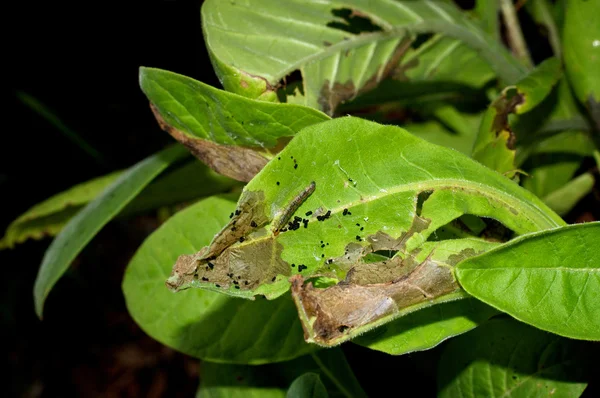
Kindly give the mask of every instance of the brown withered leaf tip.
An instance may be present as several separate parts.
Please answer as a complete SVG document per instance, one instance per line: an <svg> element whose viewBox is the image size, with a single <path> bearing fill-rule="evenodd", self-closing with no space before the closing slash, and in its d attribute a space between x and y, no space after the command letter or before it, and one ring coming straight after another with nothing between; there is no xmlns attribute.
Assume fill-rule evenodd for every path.
<svg viewBox="0 0 600 398"><path fill-rule="evenodd" d="M167 132L174 138L188 148L191 153L212 169L221 174L239 181L248 182L265 166L268 160L258 152L250 148L239 146L223 145L202 139L193 137L177 129L166 122L155 105L151 103L150 106L161 129Z"/></svg>

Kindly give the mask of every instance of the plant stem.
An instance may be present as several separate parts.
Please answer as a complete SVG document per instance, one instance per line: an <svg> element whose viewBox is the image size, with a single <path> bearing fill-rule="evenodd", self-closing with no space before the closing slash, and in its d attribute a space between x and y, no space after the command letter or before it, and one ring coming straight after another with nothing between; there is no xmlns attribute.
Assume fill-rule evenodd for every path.
<svg viewBox="0 0 600 398"><path fill-rule="evenodd" d="M532 67L533 63L526 45L518 19L512 0L500 0L501 9L507 30L507 35L510 47L515 55L522 63L528 67Z"/></svg>

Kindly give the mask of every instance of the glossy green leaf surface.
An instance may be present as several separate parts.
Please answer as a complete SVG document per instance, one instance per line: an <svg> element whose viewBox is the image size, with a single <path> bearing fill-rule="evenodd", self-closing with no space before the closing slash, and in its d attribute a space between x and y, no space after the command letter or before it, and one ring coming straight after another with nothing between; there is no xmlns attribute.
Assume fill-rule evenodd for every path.
<svg viewBox="0 0 600 398"><path fill-rule="evenodd" d="M12 247L29 239L40 239L46 236L55 236L73 216L86 204L95 198L119 177L121 172L116 172L77 185L63 192L59 193L32 207L11 223L7 229L5 235L0 242L0 247Z"/></svg>
<svg viewBox="0 0 600 398"><path fill-rule="evenodd" d="M123 283L123 289L129 313L145 332L162 343L189 355L216 362L260 364L287 360L313 351L315 347L303 342L302 331L293 303L288 296L272 301L261 299L254 301L236 299L217 293L194 289L174 294L167 289L164 284L172 265L180 254L195 252L208 243L235 208L235 204L225 199L211 198L199 202L181 211L167 221L144 242L131 261L126 271Z"/></svg>
<svg viewBox="0 0 600 398"><path fill-rule="evenodd" d="M97 197L71 219L51 244L44 255L34 286L34 298L36 314L41 317L45 299L54 285L68 268L71 263L88 242L96 235L98 231L116 215L147 185L158 175L170 165L188 156L188 152L182 147L178 145L166 149L141 161L127 170Z"/></svg>
<svg viewBox="0 0 600 398"><path fill-rule="evenodd" d="M286 394L286 398L326 398L329 396L318 374L314 373L305 373L294 380Z"/></svg>
<svg viewBox="0 0 600 398"><path fill-rule="evenodd" d="M215 88L185 76L163 70L151 68L140 68L140 86L150 101L169 125L184 133L190 139L201 139L224 145L252 147L262 149L274 147L279 139L294 136L296 132L305 127L329 119L326 115L314 109L292 104L279 104L249 99L236 94Z"/></svg>
<svg viewBox="0 0 600 398"><path fill-rule="evenodd" d="M438 366L438 398L462 397L466 398L485 397L579 397L586 387L582 347L581 343L566 339L542 331L508 318L492 320L469 333L451 340L443 353Z"/></svg>
<svg viewBox="0 0 600 398"><path fill-rule="evenodd" d="M422 309L390 322L364 335L354 338L353 342L371 349L384 352L393 355L401 355L412 352L430 349L447 339L469 331L499 312L498 311L476 299L470 298L465 298Z"/></svg>
<svg viewBox="0 0 600 398"><path fill-rule="evenodd" d="M568 337L589 340L600 340L600 252L596 249L600 238L600 222L572 225L522 236L481 255L467 259L459 263L456 268L456 275L461 285L468 293L494 307L538 328Z"/></svg>
<svg viewBox="0 0 600 398"><path fill-rule="evenodd" d="M563 221L538 199L509 180L455 151L428 143L397 127L382 125L346 116L306 128L246 186L232 218L210 244L195 255L183 255L179 258L167 283L175 291L192 286L246 298L261 294L273 299L290 289L289 277L293 277L296 303L319 300L322 294L332 294L331 302L318 304L323 308L343 303L335 312L345 318L346 311L355 312L357 324L340 323L331 338L316 337L311 312L302 305L301 314L309 339L328 345L338 343L376 325L428 305L453 299L460 293L451 276L451 269L458 259L489 249L489 243L476 237L443 241L426 241L437 230L464 214L497 219L507 227L520 234L563 225ZM324 289L314 289L301 281L317 274L345 284ZM370 252L392 250L401 252L389 263L367 263L362 260ZM372 298L366 304L353 289L364 290ZM397 279L399 283L389 285L391 291L381 290L381 283ZM387 303L382 311L368 312L382 300ZM419 194L428 193L417 210ZM334 297L339 294L348 295L340 301Z"/></svg>
<svg viewBox="0 0 600 398"><path fill-rule="evenodd" d="M580 102L592 109L598 109L600 102L600 81L597 76L600 69L600 25L596 16L600 14L600 3L596 1L576 0L567 0L565 6L565 20L563 28L564 58L566 71L573 89Z"/></svg>
<svg viewBox="0 0 600 398"><path fill-rule="evenodd" d="M284 3L274 0L224 2L209 0L203 4L202 17L205 39L216 70L226 90L254 97L265 91L273 90L280 80L295 70L300 70L303 78L304 104L332 113L337 104L373 87L389 74L407 48L415 33L439 33L460 41L476 51L502 79L514 84L526 72L498 41L486 35L482 29L451 4L435 1L400 1L384 0L376 2L362 0L288 1Z"/></svg>

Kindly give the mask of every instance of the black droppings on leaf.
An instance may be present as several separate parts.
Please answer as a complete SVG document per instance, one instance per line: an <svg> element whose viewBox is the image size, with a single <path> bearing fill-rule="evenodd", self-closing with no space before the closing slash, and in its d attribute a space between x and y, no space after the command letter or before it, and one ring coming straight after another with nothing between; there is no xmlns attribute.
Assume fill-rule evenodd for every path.
<svg viewBox="0 0 600 398"><path fill-rule="evenodd" d="M215 284L215 287L220 288L221 286L219 284Z"/></svg>
<svg viewBox="0 0 600 398"><path fill-rule="evenodd" d="M296 163L294 166L294 169L297 169L298 165Z"/></svg>
<svg viewBox="0 0 600 398"><path fill-rule="evenodd" d="M234 285L234 288L239 290L241 288L237 285Z"/></svg>
<svg viewBox="0 0 600 398"><path fill-rule="evenodd" d="M251 227L256 228L257 226L256 222L254 221L255 220L251 221Z"/></svg>
<svg viewBox="0 0 600 398"><path fill-rule="evenodd" d="M277 180L276 185L278 185L279 187L280 183L279 180L278 182Z"/></svg>
<svg viewBox="0 0 600 398"><path fill-rule="evenodd" d="M349 212L347 208L344 208L343 211L342 215L345 216L349 214Z"/></svg>
<svg viewBox="0 0 600 398"><path fill-rule="evenodd" d="M276 280L276 276L274 276L271 281L274 282Z"/></svg>
<svg viewBox="0 0 600 398"><path fill-rule="evenodd" d="M362 227L361 226L360 231L363 231L364 229L364 227Z"/></svg>
<svg viewBox="0 0 600 398"><path fill-rule="evenodd" d="M361 237L357 235L356 238L357 241L362 241L362 238Z"/></svg>
<svg viewBox="0 0 600 398"><path fill-rule="evenodd" d="M302 264L301 263L298 267L298 271L301 272L309 267L305 266L307 265Z"/></svg>
<svg viewBox="0 0 600 398"><path fill-rule="evenodd" d="M208 264L208 266L211 270L214 269L214 265L213 263L209 261L207 264Z"/></svg>
<svg viewBox="0 0 600 398"><path fill-rule="evenodd" d="M233 218L234 214L233 211L229 216L230 219Z"/></svg>
<svg viewBox="0 0 600 398"><path fill-rule="evenodd" d="M356 223L356 226L360 227L360 224L358 223Z"/></svg>
<svg viewBox="0 0 600 398"><path fill-rule="evenodd" d="M239 241L240 243L245 241L245 237L240 237Z"/></svg>
<svg viewBox="0 0 600 398"><path fill-rule="evenodd" d="M305 213L305 217L306 215L307 217L313 214L313 212L311 211L309 211Z"/></svg>
<svg viewBox="0 0 600 398"><path fill-rule="evenodd" d="M235 210L235 214L236 216L241 214L241 210Z"/></svg>
<svg viewBox="0 0 600 398"><path fill-rule="evenodd" d="M295 264L293 263L292 262L291 267L295 267Z"/></svg>
<svg viewBox="0 0 600 398"><path fill-rule="evenodd" d="M209 279L205 277L200 278L204 281L209 281Z"/></svg>

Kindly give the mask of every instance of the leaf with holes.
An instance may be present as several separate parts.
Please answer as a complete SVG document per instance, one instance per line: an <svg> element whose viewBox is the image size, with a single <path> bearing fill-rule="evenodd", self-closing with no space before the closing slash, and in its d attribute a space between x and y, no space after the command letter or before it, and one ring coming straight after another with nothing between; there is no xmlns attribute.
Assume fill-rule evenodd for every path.
<svg viewBox="0 0 600 398"><path fill-rule="evenodd" d="M511 319L495 319L471 332L450 341L443 353L438 366L438 394L439 398L466 397L546 397L550 396L575 398L580 396L587 384L584 380L586 359L585 348L581 343L544 332Z"/></svg>
<svg viewBox="0 0 600 398"><path fill-rule="evenodd" d="M600 240L600 222L578 224L522 236L479 256L462 261L457 267L456 275L461 285L468 293L492 306L536 327L568 337L589 340L600 340L600 253L597 249L597 245Z"/></svg>
<svg viewBox="0 0 600 398"><path fill-rule="evenodd" d="M248 299L260 294L272 299L284 294L290 287L289 277L293 277L293 293L306 329L307 339L326 345L336 344L378 324L431 304L460 298L464 296L454 279L451 266L462 259L490 248L487 239L505 239L507 228L519 234L555 227L565 223L538 199L509 180L454 151L428 143L399 128L347 117L329 121L306 128L246 186L230 220L208 245L194 255L180 255L167 282L173 290L197 287ZM459 218L466 214L497 220L504 225L488 220L476 234ZM436 234L444 228L456 239L443 240ZM312 303L325 312L316 314Z"/></svg>
<svg viewBox="0 0 600 398"><path fill-rule="evenodd" d="M139 78L141 88L150 101L154 113L161 127L176 139L190 149L192 153L213 169L222 174L241 181L249 181L264 165L272 155L269 151L282 144L302 128L329 119L326 115L311 108L290 104L278 104L249 99L232 93L217 89L190 78L163 70L150 68L140 68Z"/></svg>
<svg viewBox="0 0 600 398"><path fill-rule="evenodd" d="M123 290L129 312L143 330L155 339L179 351L205 360L229 363L245 363L258 364L288 360L313 351L314 347L305 344L302 339L302 332L293 303L288 296L274 301L260 300L254 301L238 300L221 294L195 289L174 295L163 285L172 264L180 253L193 253L208 243L227 218L228 214L235 209L235 204L228 200L211 197L181 211L171 218L150 236L140 247L128 266L123 283Z"/></svg>
<svg viewBox="0 0 600 398"><path fill-rule="evenodd" d="M301 98L290 97L289 101L320 109L329 114L333 113L338 104L374 87L383 79L391 75L403 55L408 49L417 33L437 33L459 40L478 53L503 81L514 83L526 72L500 43L489 36L477 25L452 4L433 1L406 1L384 0L373 2L361 0L339 1L335 0L317 1L290 0L283 3L277 0L264 0L227 2L208 0L202 6L202 21L206 43L216 72L227 90L254 98L272 98L282 79L296 71L300 71L302 76Z"/></svg>

